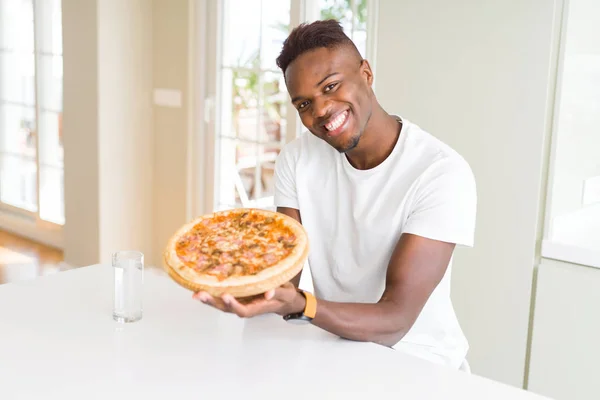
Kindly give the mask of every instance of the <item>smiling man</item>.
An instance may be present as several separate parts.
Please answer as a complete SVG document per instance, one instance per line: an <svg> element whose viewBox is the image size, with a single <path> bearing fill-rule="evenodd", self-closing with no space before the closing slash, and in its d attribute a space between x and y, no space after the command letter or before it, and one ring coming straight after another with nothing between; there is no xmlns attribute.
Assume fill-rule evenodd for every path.
<svg viewBox="0 0 600 400"><path fill-rule="evenodd" d="M307 231L311 245L309 261L315 295L297 289L301 276L249 304L241 304L229 295L216 300L202 292L195 297L222 310L246 317L267 313L277 313L289 321L310 323L349 340L377 342L438 363L458 368L464 363L468 345L454 312L450 296L450 273L455 245L473 246L477 198L475 181L469 165L457 152L415 124L399 116L388 114L379 104L372 88L373 74L368 61L364 59L336 21L328 20L302 25L293 30L285 42L277 61L284 74L291 101L308 131L285 146L277 160L275 172L275 203L279 211L300 221Z"/></svg>

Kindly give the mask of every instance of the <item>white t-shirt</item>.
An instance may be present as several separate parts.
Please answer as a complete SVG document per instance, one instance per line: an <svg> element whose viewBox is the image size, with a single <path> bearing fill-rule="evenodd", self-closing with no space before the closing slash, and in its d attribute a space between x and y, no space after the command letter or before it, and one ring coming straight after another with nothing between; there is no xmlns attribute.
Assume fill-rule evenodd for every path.
<svg viewBox="0 0 600 400"><path fill-rule="evenodd" d="M386 273L392 252L402 233L410 233L437 240L468 246L473 246L477 200L475 179L467 162L453 149L405 118L399 138L391 154L380 165L368 170L357 170L349 163L346 157L324 141L307 132L285 146L277 159L275 169L275 206L297 208L312 245L308 261L316 297L331 301L377 303L384 290ZM412 328L394 348L440 363L458 368L464 360L468 349L468 343L457 320L450 297L451 260L445 275L430 297Z"/></svg>

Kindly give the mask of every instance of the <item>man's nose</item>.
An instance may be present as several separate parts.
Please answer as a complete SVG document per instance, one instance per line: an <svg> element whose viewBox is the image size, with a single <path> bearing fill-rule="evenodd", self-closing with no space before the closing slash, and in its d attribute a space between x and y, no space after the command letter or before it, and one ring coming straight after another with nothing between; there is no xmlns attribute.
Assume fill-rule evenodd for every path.
<svg viewBox="0 0 600 400"><path fill-rule="evenodd" d="M330 101L324 100L326 99L320 99L318 98L313 101L313 117L317 119L320 119L326 117L330 112L331 105Z"/></svg>

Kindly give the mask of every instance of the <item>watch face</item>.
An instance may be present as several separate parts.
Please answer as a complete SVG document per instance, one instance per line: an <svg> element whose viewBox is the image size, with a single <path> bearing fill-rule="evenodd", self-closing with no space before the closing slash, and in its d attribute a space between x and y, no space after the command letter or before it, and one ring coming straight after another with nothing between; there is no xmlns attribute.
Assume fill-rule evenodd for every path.
<svg viewBox="0 0 600 400"><path fill-rule="evenodd" d="M287 319L287 322L292 324L299 325L305 325L310 324L310 320L302 318L289 318L291 319Z"/></svg>
<svg viewBox="0 0 600 400"><path fill-rule="evenodd" d="M299 325L303 325L308 324L310 323L312 319L302 314L294 314L290 315L284 316L284 320L285 320L290 323Z"/></svg>

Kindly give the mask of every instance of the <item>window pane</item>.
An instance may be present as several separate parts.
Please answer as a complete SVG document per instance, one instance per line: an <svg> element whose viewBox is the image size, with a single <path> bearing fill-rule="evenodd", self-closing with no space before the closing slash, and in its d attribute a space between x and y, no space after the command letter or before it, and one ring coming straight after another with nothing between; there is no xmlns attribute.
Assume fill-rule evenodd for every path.
<svg viewBox="0 0 600 400"><path fill-rule="evenodd" d="M260 186L255 186L252 198L260 202L261 205L269 205L273 204L274 188L274 171L275 161L280 152L280 146L275 146L259 145L258 148L259 157L255 163L259 165L257 173L260 178ZM259 201L262 199L267 201Z"/></svg>
<svg viewBox="0 0 600 400"><path fill-rule="evenodd" d="M284 41L289 34L290 18L290 2L282 0L263 0L262 11L262 29L261 52L261 65L262 69L278 70L276 63L276 59L279 54Z"/></svg>
<svg viewBox="0 0 600 400"><path fill-rule="evenodd" d="M261 0L225 0L224 5L223 38L223 45L222 52L224 65L229 66L238 66L248 68L259 67L259 53L261 21Z"/></svg>
<svg viewBox="0 0 600 400"><path fill-rule="evenodd" d="M60 224L64 224L64 184L62 168L49 167L45 166L41 166L40 183L40 217L44 220Z"/></svg>
<svg viewBox="0 0 600 400"><path fill-rule="evenodd" d="M62 166L63 162L62 133L62 114L43 111L40 115L40 127L39 131L40 149L40 163L45 165Z"/></svg>
<svg viewBox="0 0 600 400"><path fill-rule="evenodd" d="M33 106L35 103L35 63L33 54L6 52L0 52L0 101L5 101Z"/></svg>
<svg viewBox="0 0 600 400"><path fill-rule="evenodd" d="M62 54L62 27L61 4L61 0L37 0L36 6L38 13L37 13L39 32L38 31L39 44L38 51L49 54L59 55Z"/></svg>
<svg viewBox="0 0 600 400"><path fill-rule="evenodd" d="M34 50L33 5L32 0L0 0L0 49L7 49L14 50L19 52L32 54Z"/></svg>
<svg viewBox="0 0 600 400"><path fill-rule="evenodd" d="M40 79L40 90L39 94L40 100L40 106L43 110L62 111L63 81L63 60L62 56L40 55L40 69L39 73Z"/></svg>
<svg viewBox="0 0 600 400"><path fill-rule="evenodd" d="M23 157L4 154L0 154L0 201L7 204L32 211L37 211L36 189L37 183L37 168L35 160Z"/></svg>
<svg viewBox="0 0 600 400"><path fill-rule="evenodd" d="M350 4L350 0L319 0L319 5L321 12L321 19L334 19L340 22L348 36L351 36L352 26L352 12Z"/></svg>
<svg viewBox="0 0 600 400"><path fill-rule="evenodd" d="M354 17L355 22L354 27L355 30L362 30L367 31L367 0L353 0L356 4L356 13Z"/></svg>
<svg viewBox="0 0 600 400"><path fill-rule="evenodd" d="M273 204L273 181L274 161L279 152L277 147L266 150L264 146L227 139L221 139L219 155L220 162L218 178L220 190L218 200L219 208L228 207L267 207Z"/></svg>
<svg viewBox="0 0 600 400"><path fill-rule="evenodd" d="M224 105L222 111L222 136L238 138L248 141L258 141L264 143L276 141L278 142L285 138L285 115L288 94L281 74L269 72L262 74L254 72L235 70L223 70L223 79ZM259 85L262 80L262 99L259 106ZM226 103L225 98L230 93L231 101Z"/></svg>
<svg viewBox="0 0 600 400"><path fill-rule="evenodd" d="M352 40L356 45L362 56L366 57L367 9L367 0L319 0L319 3L322 19L335 19L341 23L345 32Z"/></svg>
<svg viewBox="0 0 600 400"><path fill-rule="evenodd" d="M245 143L223 138L219 142L219 159L218 178L219 186L218 203L224 205L233 207L246 206L249 199L248 190L248 182L244 183L241 175L240 170L246 170L252 167L251 163L247 159L256 154L256 145L251 143Z"/></svg>
<svg viewBox="0 0 600 400"><path fill-rule="evenodd" d="M35 109L31 107L26 107L9 104L0 104L0 152L8 152L31 157L35 157L36 152L35 123Z"/></svg>
<svg viewBox="0 0 600 400"><path fill-rule="evenodd" d="M264 132L259 139L264 142L281 142L285 140L286 136L286 109L289 101L289 97L282 74L278 73L271 73L269 72L264 74L263 83L263 91L264 101L262 102L264 111L263 112L262 124Z"/></svg>
<svg viewBox="0 0 600 400"><path fill-rule="evenodd" d="M366 48L367 32L365 31L360 30L358 31L354 31L351 38L352 38L353 43L354 42L362 56L364 59L366 56Z"/></svg>
<svg viewBox="0 0 600 400"><path fill-rule="evenodd" d="M254 72L227 69L223 71L223 86L222 129L221 134L227 136L242 138L242 139L256 141L257 139L258 117L258 96L259 74Z"/></svg>

